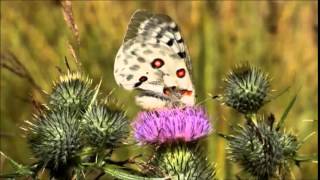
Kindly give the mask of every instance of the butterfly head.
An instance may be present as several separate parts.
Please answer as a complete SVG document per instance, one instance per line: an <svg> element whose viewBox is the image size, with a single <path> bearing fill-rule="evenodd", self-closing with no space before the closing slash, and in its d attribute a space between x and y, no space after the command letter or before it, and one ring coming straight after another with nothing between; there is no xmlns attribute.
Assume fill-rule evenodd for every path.
<svg viewBox="0 0 320 180"><path fill-rule="evenodd" d="M177 104L179 105L194 105L195 102L194 93L192 90L184 89L177 88L176 86L171 86L173 87L165 87L163 91L163 94L173 100L173 102L181 102Z"/></svg>

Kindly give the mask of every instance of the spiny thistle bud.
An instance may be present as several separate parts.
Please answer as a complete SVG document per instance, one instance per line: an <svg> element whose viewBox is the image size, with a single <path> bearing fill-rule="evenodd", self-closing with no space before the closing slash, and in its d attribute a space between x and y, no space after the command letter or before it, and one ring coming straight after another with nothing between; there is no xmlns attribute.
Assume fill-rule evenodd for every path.
<svg viewBox="0 0 320 180"><path fill-rule="evenodd" d="M243 126L237 126L236 130L234 135L229 136L228 140L229 144L228 149L229 159L230 159L240 164L243 169L250 174L258 179L267 179L278 176L283 176L286 172L290 161L293 163L294 157L297 153L299 146L297 139L297 137L291 134L286 134L280 131L275 130L269 122L263 121L260 119L256 125L250 123Z"/></svg>
<svg viewBox="0 0 320 180"><path fill-rule="evenodd" d="M35 121L32 123L28 121L28 136L27 136L31 149L35 155L39 160L39 164L51 170L53 174L56 173L61 173L57 171L68 169L65 167L70 167L76 164L78 159L77 155L82 147L82 143L80 127L81 122L78 118L77 112L66 108L64 109L55 109L54 111L50 111L44 112L40 115L35 117Z"/></svg>
<svg viewBox="0 0 320 180"><path fill-rule="evenodd" d="M84 124L83 129L84 127L84 135L87 139L89 144L98 147L102 148L107 147L112 147L116 146L122 142L128 136L129 132L129 123L127 118L125 112L118 110L113 110L109 109L106 105L94 105L84 116L83 122Z"/></svg>
<svg viewBox="0 0 320 180"><path fill-rule="evenodd" d="M154 157L151 161L150 164L152 168L152 173L158 176L167 177L172 177L173 179L194 180L194 179L201 180L212 180L215 176L215 169L207 160L204 154L201 150L198 144L194 143L175 143L171 144L164 145L159 147Z"/></svg>
<svg viewBox="0 0 320 180"><path fill-rule="evenodd" d="M246 114L251 113L255 113L264 105L267 100L268 93L270 92L270 84L268 75L267 75L259 69L255 67L253 67L248 64L244 64L235 67L227 76L225 80L225 84L224 91L221 97L222 102L228 106L233 108L242 113Z"/></svg>
<svg viewBox="0 0 320 180"><path fill-rule="evenodd" d="M50 95L49 100L49 104L52 106L57 107L74 107L78 109L83 110L85 109L92 99L94 92L91 87L92 82L93 81L89 79L84 77L78 73L68 73L68 74L61 76L59 81L54 83L53 91Z"/></svg>
<svg viewBox="0 0 320 180"><path fill-rule="evenodd" d="M170 143L176 141L182 141L187 142L196 140L207 135L211 132L212 128L207 115L204 109L200 107L186 107L182 108L166 108L152 111L140 112L135 122L133 123L134 133L136 140L142 144L147 143L154 143L158 144L165 143Z"/></svg>

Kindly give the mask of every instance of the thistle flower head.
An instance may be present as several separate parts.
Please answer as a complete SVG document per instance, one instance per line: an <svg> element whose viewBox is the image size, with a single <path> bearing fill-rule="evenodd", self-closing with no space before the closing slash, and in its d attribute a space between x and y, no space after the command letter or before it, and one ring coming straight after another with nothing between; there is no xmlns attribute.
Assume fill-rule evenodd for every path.
<svg viewBox="0 0 320 180"><path fill-rule="evenodd" d="M72 111L66 108L64 109L57 109L50 111L44 112L40 115L35 117L33 123L29 122L27 138L31 149L35 155L39 160L39 164L41 164L47 168L53 171L76 164L77 160L77 155L80 151L83 144L81 139L80 122L76 111Z"/></svg>
<svg viewBox="0 0 320 180"><path fill-rule="evenodd" d="M229 159L239 163L245 171L250 173L251 175L260 179L268 179L277 175L278 170L282 168L285 173L285 167L288 167L289 163L297 153L299 144L295 135L290 134L286 134L276 130L271 127L273 126L263 121L258 121L257 126L250 124L243 126L238 126L234 135L229 138L229 145L228 149Z"/></svg>
<svg viewBox="0 0 320 180"><path fill-rule="evenodd" d="M159 144L167 142L179 141L179 140L187 142L197 140L197 139L207 135L211 132L212 128L207 115L203 108L197 107L185 107L183 108L175 108L155 110L153 111L140 112L136 120L133 124L134 131L134 135L137 141L141 143L159 143Z"/></svg>
<svg viewBox="0 0 320 180"><path fill-rule="evenodd" d="M267 100L268 93L270 92L270 84L268 76L263 72L259 69L251 66L247 64L242 64L244 65L237 66L228 74L225 80L225 84L224 91L222 95L222 102L228 106L233 108L242 113L246 114L251 113L255 113L264 105Z"/></svg>
<svg viewBox="0 0 320 180"><path fill-rule="evenodd" d="M87 139L89 144L96 147L113 147L119 144L128 136L129 132L129 123L127 118L125 112L118 110L110 110L107 106L103 105L94 105L84 116L83 122L84 124L84 135Z"/></svg>
<svg viewBox="0 0 320 180"><path fill-rule="evenodd" d="M150 163L151 167L156 167L153 169L153 175L161 176L174 177L175 179L194 180L194 179L201 180L212 180L215 175L215 168L209 163L198 145L194 143L173 143L175 144L170 144L162 146L157 150L156 154Z"/></svg>
<svg viewBox="0 0 320 180"><path fill-rule="evenodd" d="M68 73L68 74L61 76L60 77L59 81L54 83L54 86L52 92L49 97L49 103L51 106L58 107L75 107L81 109L85 109L92 99L94 92L91 87L92 82L93 81L89 79L84 77L78 73Z"/></svg>

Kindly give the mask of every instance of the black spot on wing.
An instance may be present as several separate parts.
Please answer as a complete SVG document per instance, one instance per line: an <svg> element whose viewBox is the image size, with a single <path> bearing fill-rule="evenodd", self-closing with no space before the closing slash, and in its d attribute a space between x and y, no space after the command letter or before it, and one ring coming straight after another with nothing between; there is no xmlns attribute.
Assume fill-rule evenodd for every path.
<svg viewBox="0 0 320 180"><path fill-rule="evenodd" d="M136 52L135 51L131 51L131 53L132 55L136 55Z"/></svg>
<svg viewBox="0 0 320 180"><path fill-rule="evenodd" d="M185 58L186 56L186 52L179 52L178 54L181 58Z"/></svg>
<svg viewBox="0 0 320 180"><path fill-rule="evenodd" d="M129 69L135 71L139 69L141 67L138 65L131 65L133 66L129 67Z"/></svg>
<svg viewBox="0 0 320 180"><path fill-rule="evenodd" d="M174 41L174 39L170 39L166 44L169 46L172 46Z"/></svg>
<svg viewBox="0 0 320 180"><path fill-rule="evenodd" d="M179 43L183 43L184 41L182 38L176 41Z"/></svg>
<svg viewBox="0 0 320 180"><path fill-rule="evenodd" d="M141 63L143 63L147 61L142 57L138 57L137 60Z"/></svg>
<svg viewBox="0 0 320 180"><path fill-rule="evenodd" d="M134 87L139 87L142 83L143 82L138 82L134 84Z"/></svg>
<svg viewBox="0 0 320 180"><path fill-rule="evenodd" d="M145 76L142 76L139 78L139 82L144 82L148 80L149 79Z"/></svg>
<svg viewBox="0 0 320 180"><path fill-rule="evenodd" d="M160 33L158 34L157 34L156 38L158 39L162 38L163 34L164 33Z"/></svg>
<svg viewBox="0 0 320 180"><path fill-rule="evenodd" d="M179 30L178 26L175 24L175 26L171 29L175 32L178 32Z"/></svg>
<svg viewBox="0 0 320 180"><path fill-rule="evenodd" d="M135 88L140 86L143 82L147 81L149 79L145 76L142 76L138 79L140 80L136 83L134 85Z"/></svg>
<svg viewBox="0 0 320 180"><path fill-rule="evenodd" d="M126 78L128 81L132 79L133 77L133 75L131 74L126 77Z"/></svg>
<svg viewBox="0 0 320 180"><path fill-rule="evenodd" d="M144 50L143 53L144 54L151 54L153 52L151 50L147 49L148 50Z"/></svg>

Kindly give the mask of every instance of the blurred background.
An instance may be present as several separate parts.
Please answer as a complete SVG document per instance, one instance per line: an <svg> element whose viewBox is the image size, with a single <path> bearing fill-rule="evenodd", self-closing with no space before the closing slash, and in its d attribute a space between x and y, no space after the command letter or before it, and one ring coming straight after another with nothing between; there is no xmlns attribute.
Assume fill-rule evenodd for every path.
<svg viewBox="0 0 320 180"><path fill-rule="evenodd" d="M317 154L318 136L318 76L317 72L318 58L318 1L286 1L280 2L272 1L265 1L261 2L249 1L238 2L234 1L181 1L177 2L165 1L158 2L138 1L115 2L109 1L73 1L73 7L74 17L80 33L80 58L83 70L97 84L102 76L102 92L106 95L114 88L114 96L127 107L129 117L133 118L139 109L134 103L134 93L128 92L118 87L114 81L113 72L113 64L116 53L122 42L128 23L133 12L138 9L147 9L154 12L168 14L176 21L187 44L193 64L193 76L199 102L205 100L210 94L215 95L221 92L222 78L235 64L246 61L261 68L272 76L272 88L278 93L290 86L289 91L275 99L262 108L262 113L274 113L277 120L293 96L301 88L296 103L290 113L286 122L286 130L297 134L301 140L313 132L317 132L303 146L300 150L300 154ZM35 84L45 91L49 92L53 82L59 75L58 67L66 71L64 61L66 56L72 64L67 42L72 35L65 22L58 1L1 1L1 54L10 52L19 59L34 80ZM30 80L21 77L1 67L1 124L0 128L1 150L19 162L30 163L34 161L20 127L24 120L30 120L34 111L30 98L34 97L37 101L45 103L46 99ZM204 145L209 160L217 164L218 179L235 179L235 175L240 171L239 167L226 159L226 141L216 135L212 135L205 140ZM207 100L204 104L209 112L213 126L216 132L231 133L229 124L242 123L242 118L238 113L227 107L220 105L217 101ZM292 169L296 179L318 179L317 163L302 163L300 168L294 165ZM1 158L0 167L1 172L10 170L8 162ZM139 148L130 148L118 153L129 155L134 153Z"/></svg>

